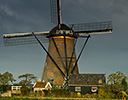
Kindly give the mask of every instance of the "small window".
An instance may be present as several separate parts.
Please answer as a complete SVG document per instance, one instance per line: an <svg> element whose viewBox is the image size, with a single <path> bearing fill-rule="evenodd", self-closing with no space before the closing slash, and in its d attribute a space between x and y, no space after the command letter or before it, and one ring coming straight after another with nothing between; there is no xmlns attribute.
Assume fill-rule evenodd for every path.
<svg viewBox="0 0 128 100"><path fill-rule="evenodd" d="M16 90L16 88L17 87L13 86L13 90Z"/></svg>
<svg viewBox="0 0 128 100"><path fill-rule="evenodd" d="M17 90L20 90L20 87L17 87Z"/></svg>
<svg viewBox="0 0 128 100"><path fill-rule="evenodd" d="M81 92L81 87L75 87L75 91L77 92Z"/></svg>
<svg viewBox="0 0 128 100"><path fill-rule="evenodd" d="M92 87L91 90L93 92L97 92L98 88L96 87Z"/></svg>
<svg viewBox="0 0 128 100"><path fill-rule="evenodd" d="M101 84L102 84L102 79L99 79L98 83Z"/></svg>

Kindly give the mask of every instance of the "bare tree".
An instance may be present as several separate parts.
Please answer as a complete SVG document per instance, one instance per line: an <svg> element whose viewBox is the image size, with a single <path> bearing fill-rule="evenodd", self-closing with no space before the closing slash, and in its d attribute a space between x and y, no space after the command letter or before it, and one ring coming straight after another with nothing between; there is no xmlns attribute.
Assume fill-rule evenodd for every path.
<svg viewBox="0 0 128 100"><path fill-rule="evenodd" d="M17 77L21 79L20 84L23 85L27 85L31 84L31 83L36 81L37 79L36 75L35 77L34 74L25 73L27 74L19 75L21 76Z"/></svg>

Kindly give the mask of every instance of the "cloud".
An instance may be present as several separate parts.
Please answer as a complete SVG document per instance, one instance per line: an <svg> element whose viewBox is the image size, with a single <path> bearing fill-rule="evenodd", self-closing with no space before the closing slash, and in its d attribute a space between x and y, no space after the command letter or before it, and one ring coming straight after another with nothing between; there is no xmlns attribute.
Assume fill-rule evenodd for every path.
<svg viewBox="0 0 128 100"><path fill-rule="evenodd" d="M13 11L6 6L2 6L1 4L0 9L5 12L8 16L12 16L10 17L16 16L16 12L15 14L14 11Z"/></svg>
<svg viewBox="0 0 128 100"><path fill-rule="evenodd" d="M0 33L11 32L22 32L41 31L45 30L43 31L49 30L52 24L51 25L50 14L50 7L47 7L50 5L48 1L50 0L41 1L43 0L38 0L38 2L35 1L37 0L9 0L7 1L1 1L0 8L0 23L1 21Z"/></svg>

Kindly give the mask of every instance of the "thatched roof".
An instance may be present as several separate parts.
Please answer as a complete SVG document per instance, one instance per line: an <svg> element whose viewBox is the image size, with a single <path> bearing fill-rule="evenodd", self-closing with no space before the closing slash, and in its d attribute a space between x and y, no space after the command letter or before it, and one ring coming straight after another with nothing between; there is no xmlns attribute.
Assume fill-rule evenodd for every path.
<svg viewBox="0 0 128 100"><path fill-rule="evenodd" d="M69 85L103 85L106 83L106 79L105 76L106 78L105 74L73 74L69 76Z"/></svg>
<svg viewBox="0 0 128 100"><path fill-rule="evenodd" d="M40 82L36 82L38 83L35 83L33 87L36 88L45 88L46 84L47 83Z"/></svg>

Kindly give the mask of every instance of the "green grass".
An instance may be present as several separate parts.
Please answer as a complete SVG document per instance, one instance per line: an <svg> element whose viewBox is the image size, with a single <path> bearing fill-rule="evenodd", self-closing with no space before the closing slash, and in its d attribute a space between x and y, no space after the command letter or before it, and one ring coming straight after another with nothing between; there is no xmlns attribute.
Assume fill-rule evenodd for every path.
<svg viewBox="0 0 128 100"><path fill-rule="evenodd" d="M16 98L13 97L9 98L0 98L0 100L41 100L39 99L35 99L23 98ZM53 100L51 99L42 99L45 100Z"/></svg>

